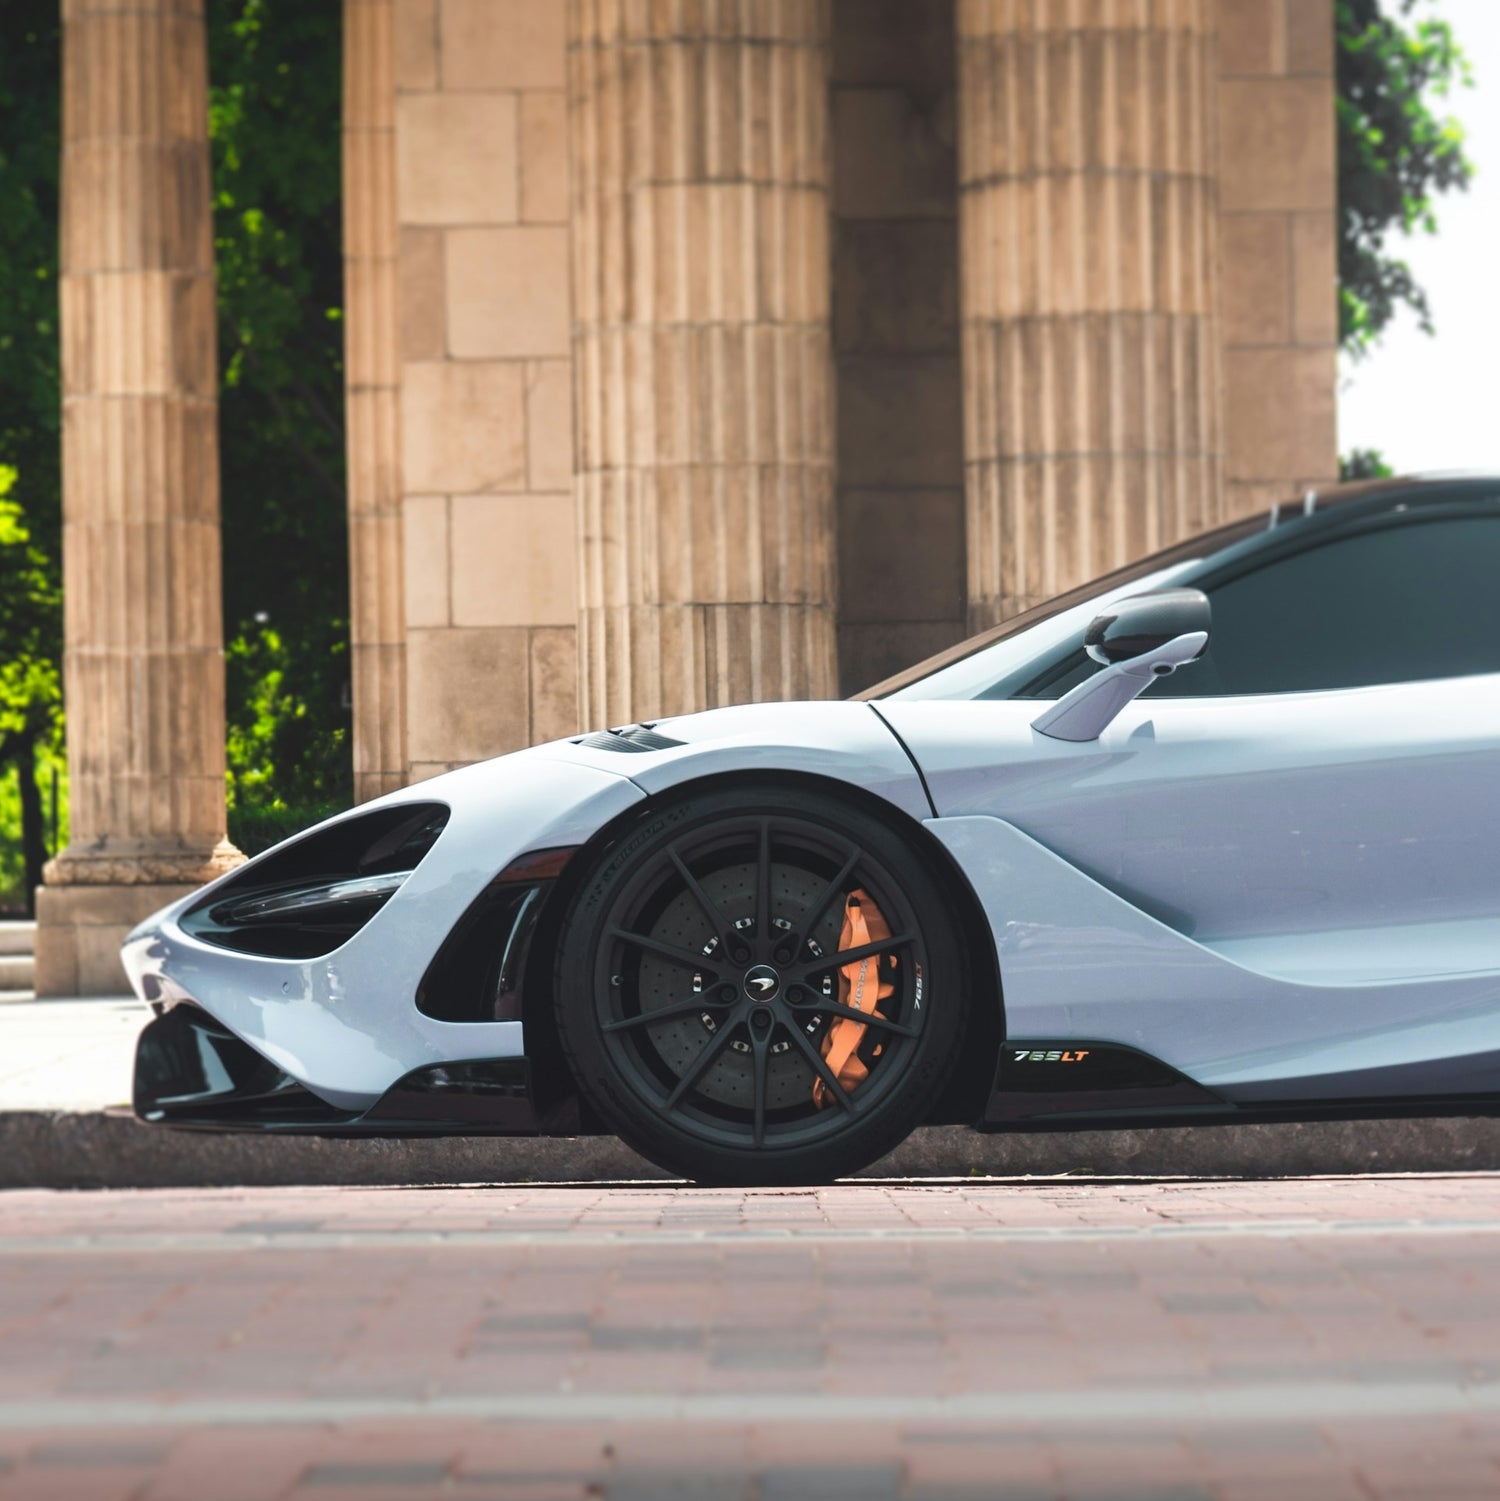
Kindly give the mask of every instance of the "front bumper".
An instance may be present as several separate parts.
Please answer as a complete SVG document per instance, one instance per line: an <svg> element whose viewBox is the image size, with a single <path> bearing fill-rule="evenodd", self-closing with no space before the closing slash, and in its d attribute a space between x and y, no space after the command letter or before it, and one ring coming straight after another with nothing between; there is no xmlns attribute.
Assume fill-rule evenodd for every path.
<svg viewBox="0 0 1500 1501"><path fill-rule="evenodd" d="M510 1057L430 1065L405 1075L365 1111L340 1110L307 1089L199 1007L184 1002L164 1011L143 1030L137 1046L133 1106L141 1121L181 1128L297 1135L401 1137L456 1134L534 1134L543 1128L532 1105L527 1059Z"/></svg>
<svg viewBox="0 0 1500 1501"><path fill-rule="evenodd" d="M180 920L201 892L163 910L131 933L122 953L135 993L161 1011L190 1002L288 1081L282 1088L298 1087L349 1120L366 1115L401 1079L435 1066L475 1060L520 1060L525 1053L520 1020L445 1021L418 1009L418 988L439 945L502 868L528 850L584 844L599 829L645 797L641 789L622 776L529 751L421 783L391 798L448 803L453 813L430 851L402 886L356 934L333 952L315 959L284 959L227 950L186 932Z"/></svg>

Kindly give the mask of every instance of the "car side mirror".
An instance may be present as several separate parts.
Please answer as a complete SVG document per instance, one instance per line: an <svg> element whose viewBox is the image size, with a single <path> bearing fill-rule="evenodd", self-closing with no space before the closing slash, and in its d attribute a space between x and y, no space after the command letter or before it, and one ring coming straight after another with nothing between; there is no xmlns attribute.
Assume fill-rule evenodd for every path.
<svg viewBox="0 0 1500 1501"><path fill-rule="evenodd" d="M1201 657L1208 645L1211 623L1211 606L1204 592L1188 588L1168 588L1129 597L1093 619L1083 641L1088 655L1105 668L1079 684L1033 722L1034 729L1053 738L1077 742L1096 740L1123 708L1154 681Z"/></svg>

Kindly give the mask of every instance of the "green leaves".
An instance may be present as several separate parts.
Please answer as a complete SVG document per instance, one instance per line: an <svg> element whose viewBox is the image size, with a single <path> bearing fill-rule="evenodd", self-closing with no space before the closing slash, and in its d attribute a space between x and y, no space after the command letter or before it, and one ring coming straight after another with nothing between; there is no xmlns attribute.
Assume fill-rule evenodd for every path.
<svg viewBox="0 0 1500 1501"><path fill-rule="evenodd" d="M17 497L18 471L12 466L0 465L0 761L10 757L12 736L31 742L60 728L61 687L58 630L62 595L56 560L36 543L23 506Z"/></svg>
<svg viewBox="0 0 1500 1501"><path fill-rule="evenodd" d="M57 319L57 236L60 153L59 79L61 70L59 9L53 0L6 0L4 41L0 46L0 316L0 899L28 904L45 853L39 816L41 776L49 780L61 752L61 517L59 358Z"/></svg>
<svg viewBox="0 0 1500 1501"><path fill-rule="evenodd" d="M352 794L348 668L347 530L344 481L340 155L340 7L301 0L212 0L209 7L210 93L221 377L220 408L229 788L233 837L252 819L288 808L348 802Z"/></svg>
<svg viewBox="0 0 1500 1501"><path fill-rule="evenodd" d="M1382 453L1374 449L1356 449L1340 458L1340 480L1350 481L1392 477L1394 472Z"/></svg>
<svg viewBox="0 0 1500 1501"><path fill-rule="evenodd" d="M1470 67L1447 22L1429 18L1408 21L1419 0L1401 0L1382 9L1380 0L1336 0L1340 236L1339 257L1341 341L1346 352L1360 357L1371 349L1401 305L1412 309L1424 331L1433 331L1429 302L1406 264L1386 250L1387 235L1396 227L1406 233L1436 233L1435 198L1440 193L1466 188L1474 170L1464 153L1464 132L1458 120L1435 113L1432 101L1446 99L1454 86L1471 86Z"/></svg>

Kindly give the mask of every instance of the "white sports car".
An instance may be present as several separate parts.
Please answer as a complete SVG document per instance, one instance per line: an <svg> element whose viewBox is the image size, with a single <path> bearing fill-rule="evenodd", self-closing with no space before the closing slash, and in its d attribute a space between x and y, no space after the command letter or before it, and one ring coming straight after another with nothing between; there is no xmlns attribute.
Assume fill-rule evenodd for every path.
<svg viewBox="0 0 1500 1501"><path fill-rule="evenodd" d="M587 734L466 768L361 806L277 847L141 925L123 950L134 987L159 1013L140 1039L135 1088L139 1116L165 1125L358 1135L614 1131L655 1162L700 1181L824 1181L874 1161L923 1121L1012 1130L1495 1110L1500 1101L1500 527L1500 480L1430 478L1335 489L1197 538L1030 612L850 701L751 705Z"/></svg>

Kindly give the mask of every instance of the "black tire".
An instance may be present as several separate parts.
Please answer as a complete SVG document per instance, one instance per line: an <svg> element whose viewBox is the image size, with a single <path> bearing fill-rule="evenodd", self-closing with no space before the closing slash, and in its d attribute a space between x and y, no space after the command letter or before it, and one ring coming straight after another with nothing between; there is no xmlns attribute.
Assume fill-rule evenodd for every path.
<svg viewBox="0 0 1500 1501"><path fill-rule="evenodd" d="M707 791L646 809L586 874L563 923L554 990L558 1035L579 1089L608 1125L641 1154L670 1171L702 1182L780 1184L824 1182L866 1166L897 1145L931 1109L953 1070L965 1035L968 994L961 947L939 874L915 842L857 806L807 789L764 785ZM846 898L860 888L867 893L892 934L873 959L893 991L876 1018L867 1009L845 1015L864 1026L856 1056L867 1076L841 1085L824 1058L824 1039L836 1022L838 950Z"/></svg>

